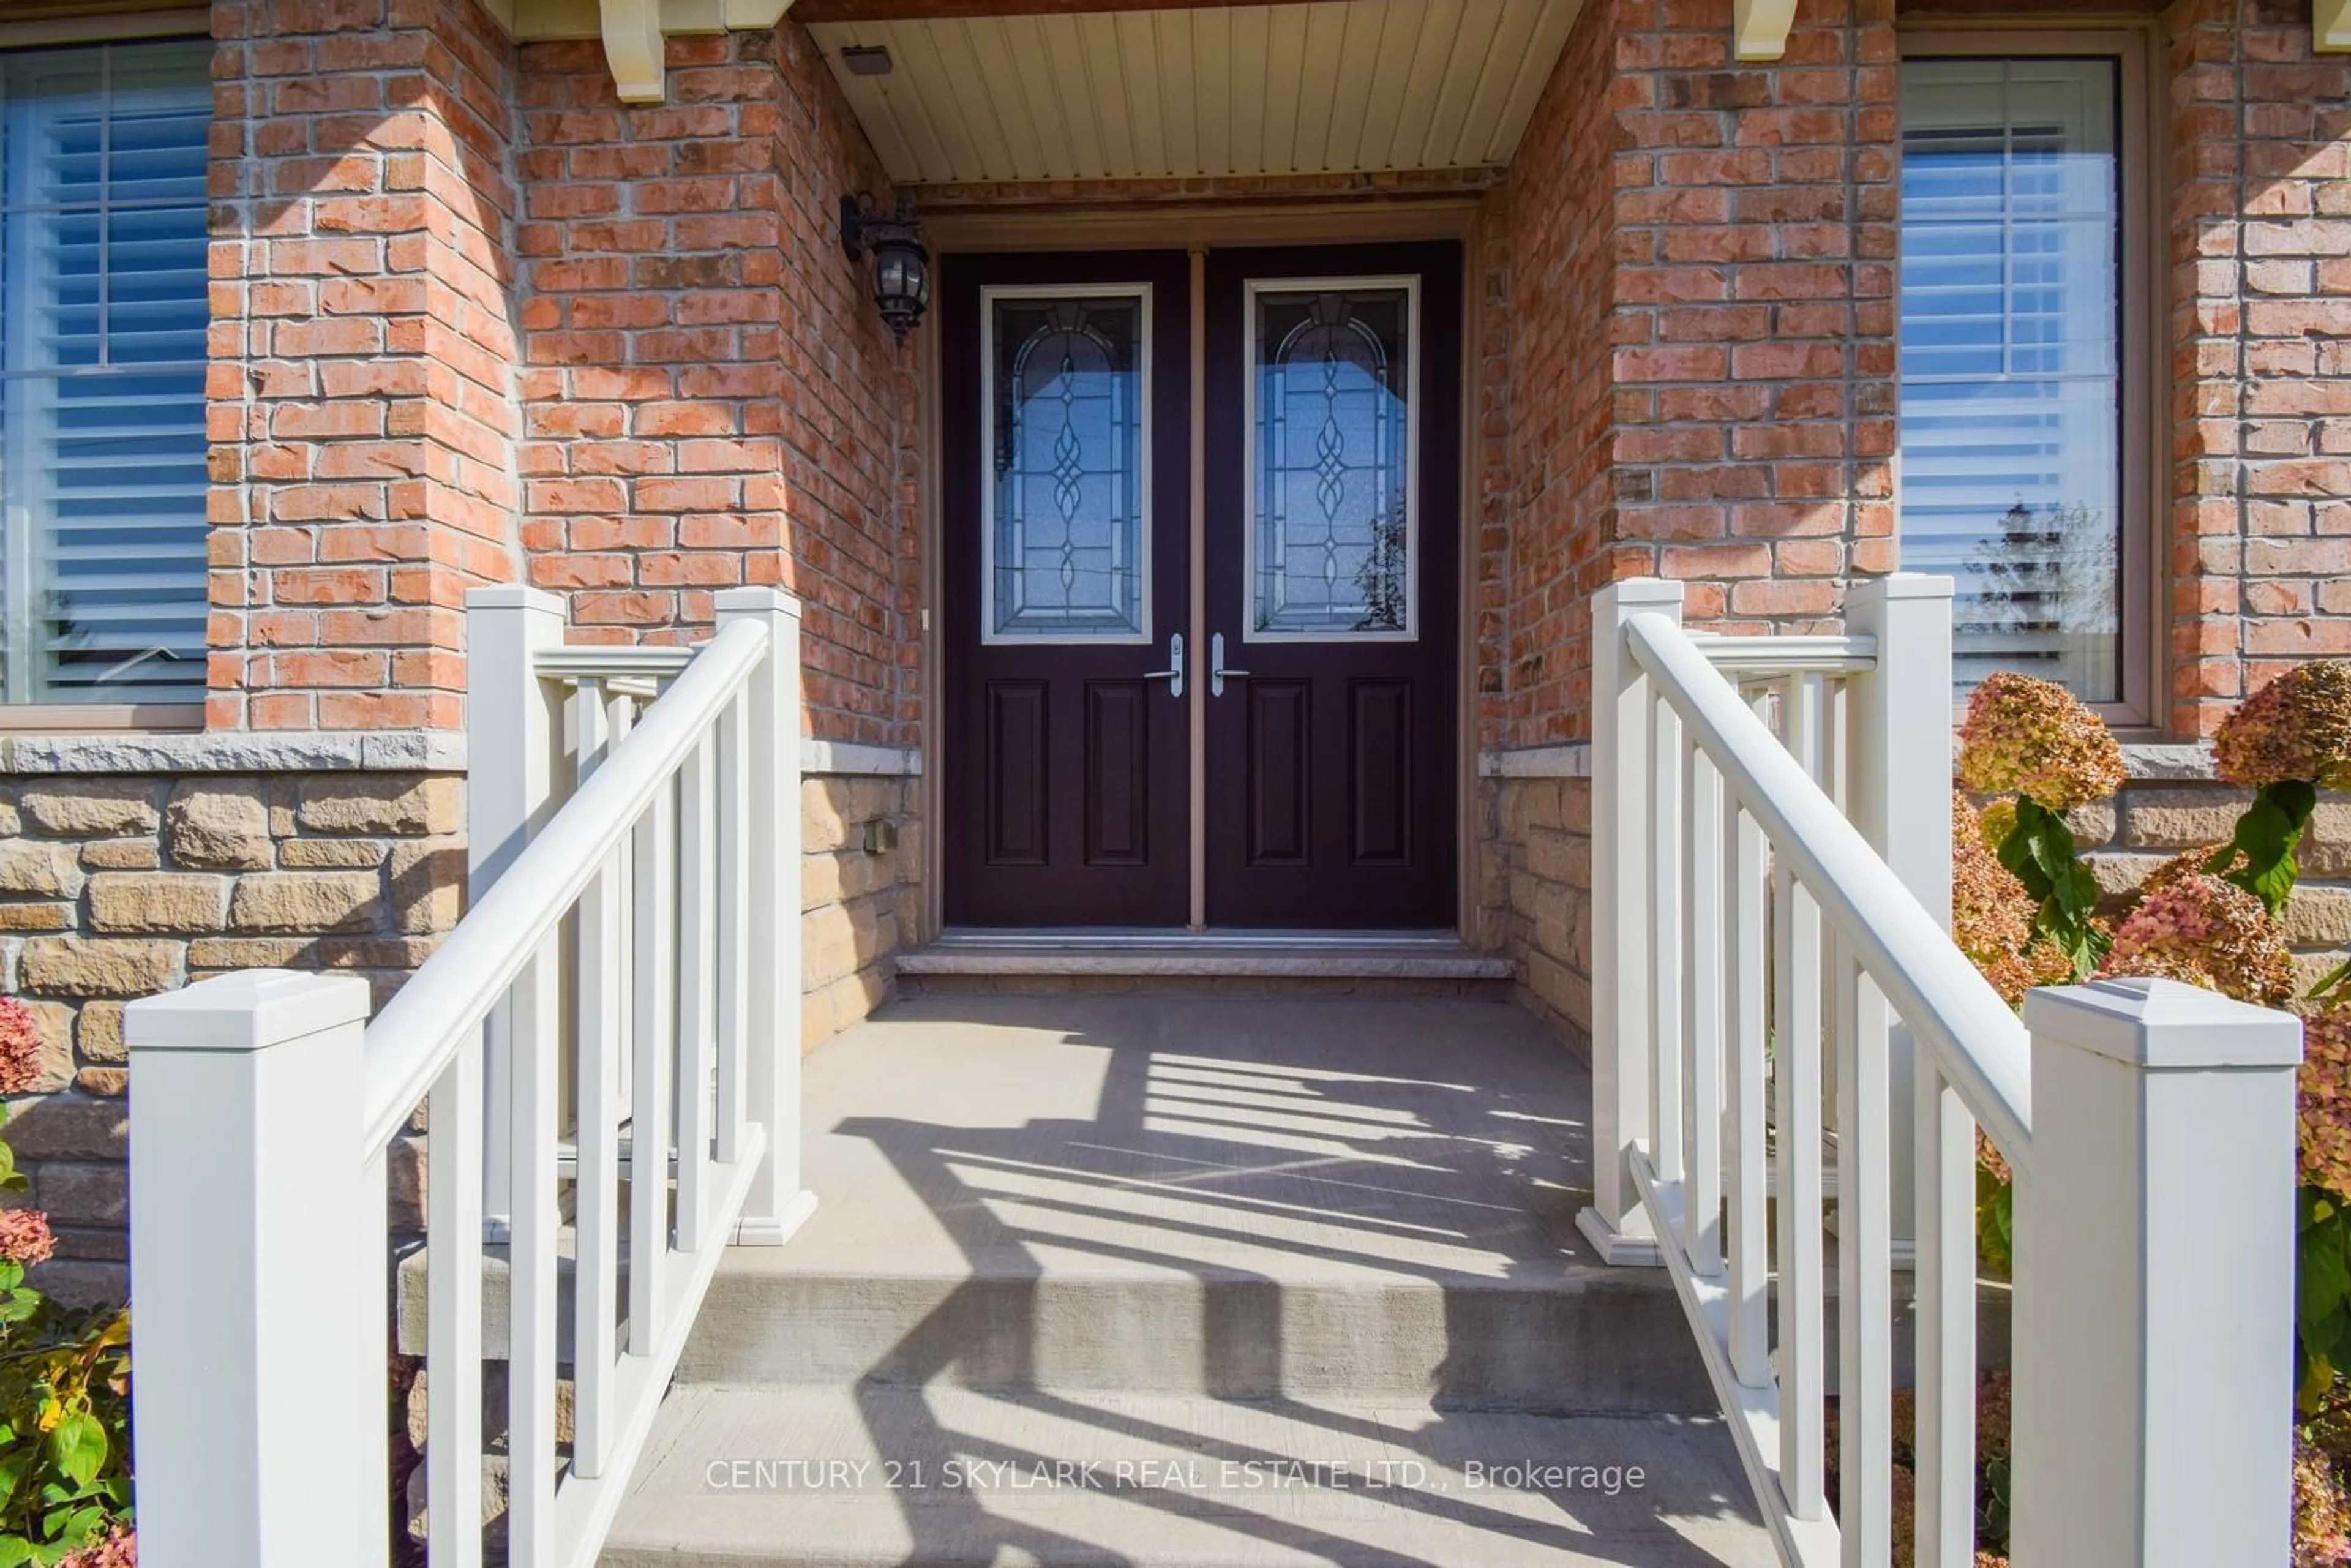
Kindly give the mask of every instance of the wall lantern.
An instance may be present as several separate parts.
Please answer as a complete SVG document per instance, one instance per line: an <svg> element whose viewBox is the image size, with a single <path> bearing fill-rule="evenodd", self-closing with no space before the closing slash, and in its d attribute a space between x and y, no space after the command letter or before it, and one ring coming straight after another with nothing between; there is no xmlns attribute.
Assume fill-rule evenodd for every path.
<svg viewBox="0 0 2351 1568"><path fill-rule="evenodd" d="M909 197L900 193L894 211L884 214L869 193L861 193L841 198L842 244L852 261L872 257L873 301L901 346L924 315L929 301L931 287L928 253L920 242L921 225Z"/></svg>

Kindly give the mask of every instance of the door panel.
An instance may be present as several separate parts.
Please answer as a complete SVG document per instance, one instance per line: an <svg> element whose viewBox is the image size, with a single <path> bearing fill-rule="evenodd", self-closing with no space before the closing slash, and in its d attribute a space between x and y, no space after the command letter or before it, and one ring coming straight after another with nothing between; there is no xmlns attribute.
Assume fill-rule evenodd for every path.
<svg viewBox="0 0 2351 1568"><path fill-rule="evenodd" d="M1212 926L1448 927L1455 920L1460 419L1460 248L1453 244L1212 253L1207 262L1207 608L1209 632L1223 635L1228 674L1207 699L1207 915Z"/></svg>
<svg viewBox="0 0 2351 1568"><path fill-rule="evenodd" d="M946 918L955 925L1183 925L1189 905L1189 711L1169 678L1170 637L1189 628L1189 266L1181 252L1042 256L949 256L941 263L941 513Z"/></svg>

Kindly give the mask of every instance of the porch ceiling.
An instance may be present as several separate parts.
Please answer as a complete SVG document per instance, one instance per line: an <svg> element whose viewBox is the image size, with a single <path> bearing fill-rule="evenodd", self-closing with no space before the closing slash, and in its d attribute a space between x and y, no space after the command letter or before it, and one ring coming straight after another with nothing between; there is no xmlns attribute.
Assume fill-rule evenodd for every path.
<svg viewBox="0 0 2351 1568"><path fill-rule="evenodd" d="M1340 0L1184 7L1138 1L1138 9L1024 11L1020 14L936 15L941 6L906 0L894 18L811 20L810 29L893 182L910 183L1300 174L1491 166L1508 162L1564 44L1581 0ZM886 47L893 68L886 75L860 75L843 67L841 49L860 46Z"/></svg>

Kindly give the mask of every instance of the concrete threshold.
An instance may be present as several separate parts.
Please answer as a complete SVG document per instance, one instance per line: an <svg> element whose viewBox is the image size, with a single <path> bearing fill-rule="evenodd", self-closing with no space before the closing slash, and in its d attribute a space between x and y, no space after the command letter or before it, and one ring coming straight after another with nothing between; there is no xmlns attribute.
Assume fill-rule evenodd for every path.
<svg viewBox="0 0 2351 1568"><path fill-rule="evenodd" d="M916 977L1038 976L1207 978L1233 977L1321 979L1508 980L1511 972L1507 959L1467 946L1450 931L1312 933L1241 930L1183 931L1126 928L950 930L926 947L898 956L898 973Z"/></svg>

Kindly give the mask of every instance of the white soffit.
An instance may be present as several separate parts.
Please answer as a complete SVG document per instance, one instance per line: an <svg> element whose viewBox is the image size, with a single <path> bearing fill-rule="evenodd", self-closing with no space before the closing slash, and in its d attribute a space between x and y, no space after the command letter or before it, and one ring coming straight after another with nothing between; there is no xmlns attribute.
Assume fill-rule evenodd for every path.
<svg viewBox="0 0 2351 1568"><path fill-rule="evenodd" d="M826 23L810 28L893 182L916 183L1284 174L1476 167L1507 164L1565 42L1581 0L1318 0L1300 4ZM890 52L888 75L853 75L840 63L843 47L879 45Z"/></svg>

